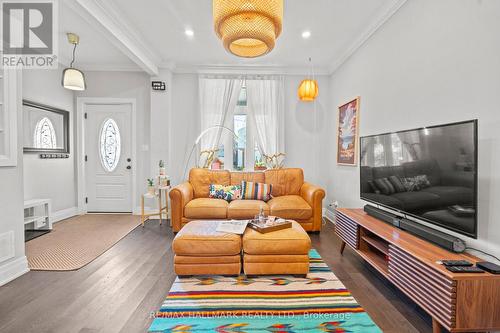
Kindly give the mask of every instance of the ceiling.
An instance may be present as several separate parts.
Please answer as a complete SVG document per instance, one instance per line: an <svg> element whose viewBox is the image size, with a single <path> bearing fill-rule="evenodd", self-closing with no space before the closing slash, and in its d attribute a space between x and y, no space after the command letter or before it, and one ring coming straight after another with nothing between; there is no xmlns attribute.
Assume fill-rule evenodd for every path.
<svg viewBox="0 0 500 333"><path fill-rule="evenodd" d="M211 0L160 0L152 1L122 0L64 0L61 11L61 33L60 52L63 59L70 57L71 46L65 41L64 32L71 31L77 33L82 37L77 56L77 66L91 68L142 69L153 75L156 67L166 67L179 71L212 66L217 67L246 67L307 68L309 56L319 71L332 71L348 57L406 1L398 0L285 0L283 32L277 41L275 49L268 55L253 59L238 58L226 52L213 30ZM302 38L301 33L306 30L310 31L312 36L308 39ZM188 28L194 31L194 37L187 37L184 32Z"/></svg>

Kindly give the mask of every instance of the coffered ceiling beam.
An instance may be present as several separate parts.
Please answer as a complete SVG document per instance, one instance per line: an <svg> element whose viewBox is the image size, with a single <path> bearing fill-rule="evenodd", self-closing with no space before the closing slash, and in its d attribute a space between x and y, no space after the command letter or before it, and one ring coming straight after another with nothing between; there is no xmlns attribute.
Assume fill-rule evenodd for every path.
<svg viewBox="0 0 500 333"><path fill-rule="evenodd" d="M65 3L71 7L90 24L97 27L108 39L132 61L138 65L143 70L151 76L156 76L159 72L158 64L161 62L161 58L152 50L134 30L130 29L131 24L125 21L123 17L113 5L109 1L101 0L65 0Z"/></svg>

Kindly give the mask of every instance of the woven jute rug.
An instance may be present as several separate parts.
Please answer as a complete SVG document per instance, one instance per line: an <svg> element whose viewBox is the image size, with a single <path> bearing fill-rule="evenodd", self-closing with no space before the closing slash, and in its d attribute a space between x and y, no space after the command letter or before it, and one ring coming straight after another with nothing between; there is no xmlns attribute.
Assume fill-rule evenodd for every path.
<svg viewBox="0 0 500 333"><path fill-rule="evenodd" d="M28 259L29 267L32 270L66 271L79 269L94 260L110 248L139 225L141 219L137 216L129 215L106 215L97 214L95 215L85 215L76 217L54 224L53 230L49 233L26 243L26 255Z"/></svg>

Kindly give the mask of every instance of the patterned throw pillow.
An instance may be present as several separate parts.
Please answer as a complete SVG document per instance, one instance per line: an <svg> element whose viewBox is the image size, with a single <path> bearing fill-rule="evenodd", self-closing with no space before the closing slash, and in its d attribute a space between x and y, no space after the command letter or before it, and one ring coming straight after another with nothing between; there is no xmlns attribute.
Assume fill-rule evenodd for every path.
<svg viewBox="0 0 500 333"><path fill-rule="evenodd" d="M211 198L222 199L228 201L237 200L241 198L241 186L239 185L231 185L227 186L215 184L211 184L210 186L209 184L209 197Z"/></svg>
<svg viewBox="0 0 500 333"><path fill-rule="evenodd" d="M426 175L425 174L423 175L418 175L412 178L415 178L418 184L421 189L426 188L431 186L431 184Z"/></svg>
<svg viewBox="0 0 500 333"><path fill-rule="evenodd" d="M272 185L270 184L242 181L241 188L241 199L246 200L262 200L266 202L271 199Z"/></svg>
<svg viewBox="0 0 500 333"><path fill-rule="evenodd" d="M401 181L403 185L406 189L406 191L411 192L419 191L421 189L415 177L409 177L405 178L401 178Z"/></svg>
<svg viewBox="0 0 500 333"><path fill-rule="evenodd" d="M426 175L418 175L413 177L401 178L401 181L408 192L419 191L422 189L432 186Z"/></svg>
<svg viewBox="0 0 500 333"><path fill-rule="evenodd" d="M393 175L388 178L391 184L392 184L396 191L396 193L405 192L406 192L406 188L405 187L401 181L399 177Z"/></svg>
<svg viewBox="0 0 500 333"><path fill-rule="evenodd" d="M390 195L396 193L396 191L394 187L391 183L387 178L377 178L379 179L375 179L374 182L376 186L380 191L382 194L386 195Z"/></svg>

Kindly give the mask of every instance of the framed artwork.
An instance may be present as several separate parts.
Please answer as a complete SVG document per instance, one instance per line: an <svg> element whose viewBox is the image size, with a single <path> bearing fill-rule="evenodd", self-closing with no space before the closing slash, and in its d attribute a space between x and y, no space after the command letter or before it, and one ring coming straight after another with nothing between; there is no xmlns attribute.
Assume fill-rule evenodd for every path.
<svg viewBox="0 0 500 333"><path fill-rule="evenodd" d="M357 164L358 147L359 127L359 113L360 97L358 97L353 100L343 105L339 106L338 117L337 149L337 164L342 165L356 166Z"/></svg>

